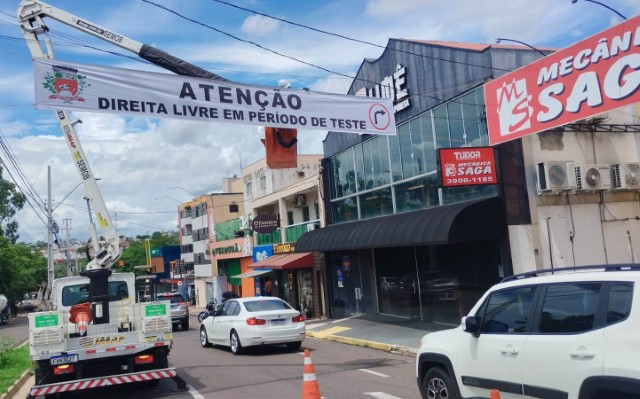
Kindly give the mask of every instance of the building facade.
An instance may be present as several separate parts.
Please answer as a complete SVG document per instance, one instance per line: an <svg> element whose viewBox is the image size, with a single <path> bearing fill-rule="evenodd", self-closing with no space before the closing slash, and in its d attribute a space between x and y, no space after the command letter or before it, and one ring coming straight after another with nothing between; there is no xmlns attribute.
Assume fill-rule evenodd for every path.
<svg viewBox="0 0 640 399"><path fill-rule="evenodd" d="M508 274L542 268L637 260L640 229L637 190L612 191L575 189L540 191L540 173L545 174L545 162L560 161L567 176L575 176L573 165L612 164L622 162L638 162L640 145L637 134L608 132L600 119L587 132L564 129L534 135L495 146L493 152L497 159L497 184L443 187L439 149L489 146L486 122L487 109L482 84L537 59L541 54L526 47L480 44L399 40L391 39L380 58L363 62L350 90L350 94L393 98L398 134L394 136L375 136L330 132L324 142L323 185L328 228L307 232L297 242L296 251L324 253L326 261L330 315L335 318L361 313L381 313L428 321L456 324L485 290ZM638 125L637 109L631 108L610 113L605 117L625 125Z"/></svg>

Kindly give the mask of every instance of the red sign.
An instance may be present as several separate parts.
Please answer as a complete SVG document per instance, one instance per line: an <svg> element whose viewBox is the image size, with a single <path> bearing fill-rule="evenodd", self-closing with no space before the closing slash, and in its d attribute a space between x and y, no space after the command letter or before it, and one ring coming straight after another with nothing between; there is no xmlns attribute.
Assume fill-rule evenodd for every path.
<svg viewBox="0 0 640 399"><path fill-rule="evenodd" d="M442 181L442 187L449 187L475 185L486 185L497 184L496 163L495 164L494 149L491 147L477 147L473 148L445 148L439 149L440 162Z"/></svg>
<svg viewBox="0 0 640 399"><path fill-rule="evenodd" d="M490 145L494 145L594 116L625 105L640 102L640 15L575 44L485 84L484 89Z"/></svg>

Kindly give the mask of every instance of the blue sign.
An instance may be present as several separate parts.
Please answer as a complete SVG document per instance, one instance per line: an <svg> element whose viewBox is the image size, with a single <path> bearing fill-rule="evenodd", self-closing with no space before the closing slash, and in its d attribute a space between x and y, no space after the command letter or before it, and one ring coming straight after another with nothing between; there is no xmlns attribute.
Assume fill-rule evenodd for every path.
<svg viewBox="0 0 640 399"><path fill-rule="evenodd" d="M253 262L255 263L272 256L273 254L273 245L263 245L259 246L254 246L253 249Z"/></svg>

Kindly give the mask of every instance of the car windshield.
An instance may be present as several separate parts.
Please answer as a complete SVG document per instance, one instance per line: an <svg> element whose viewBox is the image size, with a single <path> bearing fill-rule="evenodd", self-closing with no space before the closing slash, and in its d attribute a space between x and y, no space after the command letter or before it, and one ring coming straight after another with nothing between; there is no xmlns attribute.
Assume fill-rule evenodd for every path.
<svg viewBox="0 0 640 399"><path fill-rule="evenodd" d="M273 310L278 310L291 309L291 307L286 303L280 300L257 300L253 301L247 301L243 303L248 312L253 312Z"/></svg>

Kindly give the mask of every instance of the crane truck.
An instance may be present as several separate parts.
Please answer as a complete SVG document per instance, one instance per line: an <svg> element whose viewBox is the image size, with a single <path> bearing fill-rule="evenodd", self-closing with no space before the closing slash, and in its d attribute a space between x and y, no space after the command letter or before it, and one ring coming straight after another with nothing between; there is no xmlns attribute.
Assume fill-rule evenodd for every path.
<svg viewBox="0 0 640 399"><path fill-rule="evenodd" d="M29 333L30 355L35 371L35 384L30 391L30 397L44 397L55 394L144 381L153 383L165 378L174 378L178 390L189 389L168 362L173 336L169 301L145 301L138 293L135 274L131 273L115 273L112 269L120 256L119 238L91 169L74 128L79 121L70 119L69 113L56 109L55 114L82 182L89 209L91 241L95 255L80 275L55 279L42 298L40 311L29 314ZM219 76L186 62L152 46L140 43L99 25L38 0L22 0L16 15L33 58L54 59L53 49L45 19L50 18L127 50L152 63L177 74L219 80L225 80ZM61 69L56 71L55 84L64 85L63 89L73 91L75 77L68 71ZM91 213L92 207L105 239L103 245L98 239L96 226Z"/></svg>

